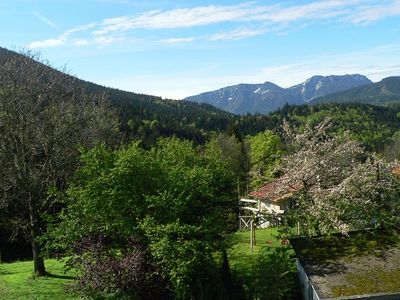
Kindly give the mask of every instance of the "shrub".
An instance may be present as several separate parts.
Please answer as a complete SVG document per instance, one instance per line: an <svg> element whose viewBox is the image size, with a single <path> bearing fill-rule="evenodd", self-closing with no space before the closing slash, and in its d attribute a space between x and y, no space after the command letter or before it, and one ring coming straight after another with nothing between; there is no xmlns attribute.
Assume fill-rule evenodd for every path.
<svg viewBox="0 0 400 300"><path fill-rule="evenodd" d="M160 276L156 266L144 245L134 239L129 240L127 248L115 252L115 247L118 242L103 235L92 237L85 237L75 244L76 252L79 255L69 259L68 266L76 268L80 271L76 283L71 287L76 291L94 298L123 299L169 299L169 293L168 284L166 280Z"/></svg>
<svg viewBox="0 0 400 300"><path fill-rule="evenodd" d="M262 300L265 299L272 300L291 299L295 296L297 280L296 279L296 268L290 253L289 248L285 247L274 248L266 247L265 248L261 248L256 260L252 267L253 269L253 283L252 288L254 292L254 298Z"/></svg>

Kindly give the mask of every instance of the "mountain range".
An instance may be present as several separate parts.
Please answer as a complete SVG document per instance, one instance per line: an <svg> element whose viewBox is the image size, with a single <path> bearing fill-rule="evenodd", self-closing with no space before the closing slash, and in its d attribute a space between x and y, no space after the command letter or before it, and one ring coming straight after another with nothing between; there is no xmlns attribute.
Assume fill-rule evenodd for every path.
<svg viewBox="0 0 400 300"><path fill-rule="evenodd" d="M387 114L387 109L382 107L394 103L400 103L400 77L388 77L377 83L373 83L364 76L356 74L340 76L314 76L305 82L286 89L269 82L262 84L242 84L203 94L208 96L208 103L200 103L192 102L194 97L190 97L185 101L168 100L158 97L119 90L102 86L76 78L74 81L80 89L90 93L107 94L112 106L120 113L120 128L126 139L141 139L143 146L150 145L160 136L174 136L192 140L198 143L202 143L214 132L239 132L244 135L253 135L267 128L271 129L279 127L282 120L294 111L308 110L309 105L315 105L314 110L329 110L335 106L340 110L346 110L346 103L353 102L357 106L373 104L381 106L385 112L379 115ZM295 106L279 110L277 114L263 115L235 115L226 111L230 105L230 110L237 114L256 113L266 113L283 107L286 103L295 105L306 104L300 107ZM15 55L22 55L0 47L0 65L4 64ZM32 59L32 68L40 67L47 68L47 72L60 72ZM336 102L345 105L330 106ZM377 110L379 107L367 109ZM258 100L261 94L263 100ZM0 79L0 90L2 84Z"/></svg>
<svg viewBox="0 0 400 300"><path fill-rule="evenodd" d="M184 100L202 103L206 103L235 114L258 113L265 114L276 110L282 107L286 104L293 105L299 105L311 103L317 103L319 98L328 95L334 94L354 88L361 89L374 83L365 76L358 74L350 74L352 75L333 76L314 76L302 83L288 88L283 88L271 82L266 82L262 84L242 84L231 86L185 98ZM323 101L334 102L332 98Z"/></svg>
<svg viewBox="0 0 400 300"><path fill-rule="evenodd" d="M378 105L386 105L394 103L400 103L400 76L394 76L385 78L378 82L353 88L343 91L339 93L335 93L329 94L323 97L317 98L311 101L311 104L334 103L360 103Z"/></svg>

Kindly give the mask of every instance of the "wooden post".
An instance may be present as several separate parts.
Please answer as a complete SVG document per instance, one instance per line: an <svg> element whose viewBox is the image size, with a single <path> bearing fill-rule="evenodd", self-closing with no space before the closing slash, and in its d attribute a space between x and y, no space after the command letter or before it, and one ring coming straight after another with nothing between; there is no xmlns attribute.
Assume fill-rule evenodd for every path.
<svg viewBox="0 0 400 300"><path fill-rule="evenodd" d="M253 224L253 220L251 220L250 223L250 249L252 253L253 251L253 230L254 232Z"/></svg>
<svg viewBox="0 0 400 300"><path fill-rule="evenodd" d="M298 220L297 225L297 235L300 235L300 225Z"/></svg>
<svg viewBox="0 0 400 300"><path fill-rule="evenodd" d="M256 245L256 234L254 221L253 223L253 245Z"/></svg>

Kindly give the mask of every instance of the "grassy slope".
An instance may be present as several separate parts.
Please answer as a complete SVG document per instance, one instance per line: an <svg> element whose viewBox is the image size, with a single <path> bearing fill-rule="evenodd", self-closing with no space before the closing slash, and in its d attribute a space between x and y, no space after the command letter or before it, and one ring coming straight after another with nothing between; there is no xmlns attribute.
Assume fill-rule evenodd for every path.
<svg viewBox="0 0 400 300"><path fill-rule="evenodd" d="M54 259L50 259L45 261L47 270L51 274L49 277L33 279L32 274L33 265L32 261L0 264L0 298L5 300L8 299L33 299L37 300L42 299L81 299L69 294L64 290L64 286L74 281L72 272L64 273L63 267L63 263Z"/></svg>
<svg viewBox="0 0 400 300"><path fill-rule="evenodd" d="M291 295L296 299L297 290L296 283L296 273L288 270L286 264L291 265L290 269L295 270L294 260L284 262L280 259L274 262L270 259L277 259L276 253L283 253L280 251L276 252L273 250L288 246L282 246L281 240L277 238L278 234L278 227L271 228L256 230L256 244L251 252L249 243L250 239L250 231L240 231L235 233L232 238L235 243L228 253L231 270L234 276L242 285L244 294L250 299L261 297L263 299L276 299L277 294L284 294L291 299ZM290 244L287 253L291 256L294 254ZM260 256L259 253L262 248L268 250ZM254 283L260 284L261 288L256 289ZM266 271L269 276L263 276ZM281 281L281 276L284 276L284 281ZM266 257L267 252L272 256ZM282 292L273 292L278 290Z"/></svg>

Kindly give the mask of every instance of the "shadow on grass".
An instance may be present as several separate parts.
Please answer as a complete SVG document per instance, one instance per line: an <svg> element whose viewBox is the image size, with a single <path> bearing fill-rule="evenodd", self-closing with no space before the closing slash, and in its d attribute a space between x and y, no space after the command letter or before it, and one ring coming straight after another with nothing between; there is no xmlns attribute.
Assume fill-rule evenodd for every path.
<svg viewBox="0 0 400 300"><path fill-rule="evenodd" d="M6 275L10 275L14 273L5 270L1 270L0 268L0 276Z"/></svg>
<svg viewBox="0 0 400 300"><path fill-rule="evenodd" d="M63 279L71 280L75 280L77 278L74 276L64 275L52 274L47 272L46 275L46 277L52 278Z"/></svg>

